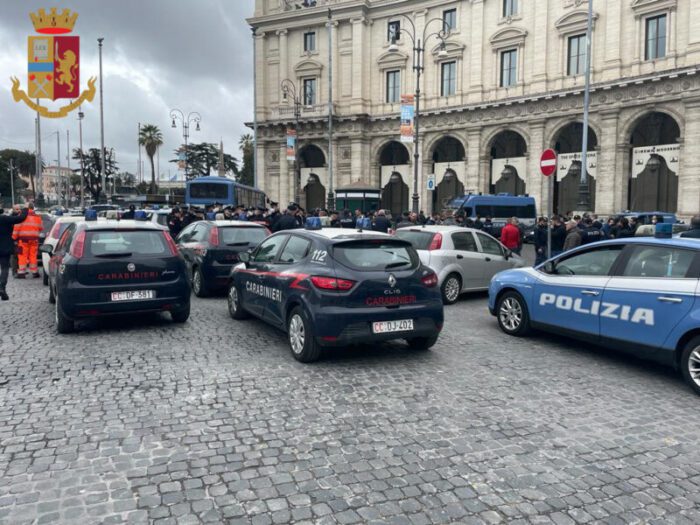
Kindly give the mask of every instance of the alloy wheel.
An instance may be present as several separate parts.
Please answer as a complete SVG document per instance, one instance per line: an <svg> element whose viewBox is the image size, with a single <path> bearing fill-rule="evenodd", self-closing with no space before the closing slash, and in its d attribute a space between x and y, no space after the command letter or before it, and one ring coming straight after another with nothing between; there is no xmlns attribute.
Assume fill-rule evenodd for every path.
<svg viewBox="0 0 700 525"><path fill-rule="evenodd" d="M696 385L700 386L700 347L696 347L689 355L687 364L689 373L691 378Z"/></svg>
<svg viewBox="0 0 700 525"><path fill-rule="evenodd" d="M452 302L456 301L459 295L460 289L459 280L455 277L451 277L445 284L445 295L448 301Z"/></svg>
<svg viewBox="0 0 700 525"><path fill-rule="evenodd" d="M294 314L291 319L289 325L289 338L292 351L296 354L301 354L304 348L305 342L305 333L304 322L299 314Z"/></svg>
<svg viewBox="0 0 700 525"><path fill-rule="evenodd" d="M503 326L509 331L513 331L517 330L521 323L523 318L522 308L519 302L513 297L507 297L502 303L499 312L499 318Z"/></svg>

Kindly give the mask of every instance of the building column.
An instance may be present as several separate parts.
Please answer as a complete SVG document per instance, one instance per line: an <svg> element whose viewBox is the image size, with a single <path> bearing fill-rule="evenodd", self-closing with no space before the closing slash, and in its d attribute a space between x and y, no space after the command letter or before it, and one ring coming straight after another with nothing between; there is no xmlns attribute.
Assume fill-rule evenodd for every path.
<svg viewBox="0 0 700 525"><path fill-rule="evenodd" d="M550 38L549 21L549 9L545 9L535 15L535 27L531 37L533 40L531 49L537 49L536 56L531 57L527 62L524 56L518 61L523 65L529 62L529 68L531 68L532 78L532 82L529 88L530 92L543 92L547 90L547 86L548 50L548 42ZM525 45L518 47L518 55L524 55L526 51ZM526 69L523 66L522 70Z"/></svg>
<svg viewBox="0 0 700 525"><path fill-rule="evenodd" d="M352 91L351 108L350 113L363 113L364 87L365 79L363 74L364 64L363 58L365 53L366 44L365 39L365 29L366 19L363 17L351 19L352 29L352 46L353 50L352 57Z"/></svg>
<svg viewBox="0 0 700 525"><path fill-rule="evenodd" d="M480 149L481 141L481 128L467 129L467 142L466 155L467 159L466 173L466 177L464 181L465 187L465 192L472 191L477 193L484 190L480 180L480 175L483 176L483 171L480 166L481 162L481 153Z"/></svg>
<svg viewBox="0 0 700 525"><path fill-rule="evenodd" d="M700 12L700 0L689 0L688 3L687 20L683 22L688 24L688 42L686 64L696 64L700 62L700 17L696 15ZM672 28L670 31L677 32L678 28ZM682 17L676 17L676 20L682 19Z"/></svg>
<svg viewBox="0 0 700 525"><path fill-rule="evenodd" d="M602 215L609 215L622 210L618 207L621 200L620 190L626 178L622 168L618 169L618 150L617 146L618 126L618 110L601 113L601 135L599 139L600 148L598 152L595 203L595 212Z"/></svg>
<svg viewBox="0 0 700 525"><path fill-rule="evenodd" d="M680 153L681 167L678 176L678 204L677 211L678 215L688 217L698 214L700 210L700 179L697 175L697 168L700 164L700 98L685 101L685 129L681 131L683 139Z"/></svg>
<svg viewBox="0 0 700 525"><path fill-rule="evenodd" d="M286 144L280 145L279 162L280 167L279 172L279 187L278 191L280 207L281 211L292 199L289 190L292 185L290 180L293 175L293 170L291 167L289 162L286 157Z"/></svg>
<svg viewBox="0 0 700 525"><path fill-rule="evenodd" d="M426 154L424 154L421 159L419 173L419 186L418 191L420 198L419 205L419 209L423 210L426 215L430 214L434 211L432 208L432 198L434 191L427 191L427 178L429 174L434 171L432 159ZM413 188L411 186L410 191L412 195Z"/></svg>
<svg viewBox="0 0 700 525"><path fill-rule="evenodd" d="M267 110L270 105L268 98L268 91L265 87L269 81L267 73L265 49L266 38L265 32L255 33L254 41L256 62L254 66L256 75L255 89L256 93L256 113L259 122L268 118Z"/></svg>
<svg viewBox="0 0 700 525"><path fill-rule="evenodd" d="M369 185L372 185L372 178L370 172L369 143L361 137L356 137L351 139L351 176L348 185L359 180Z"/></svg>
<svg viewBox="0 0 700 525"><path fill-rule="evenodd" d="M279 53L279 81L281 82L283 79L288 78L288 57L287 34L287 29L277 31L279 41L278 45Z"/></svg>
<svg viewBox="0 0 700 525"><path fill-rule="evenodd" d="M527 146L527 157L526 192L535 199L539 213L550 212L547 209L547 200L548 196L547 192L548 184L540 170L540 159L542 152L546 149L545 140L545 119L529 121L530 142Z"/></svg>
<svg viewBox="0 0 700 525"><path fill-rule="evenodd" d="M258 188L270 197L270 193L274 190L270 186L268 177L269 177L266 167L266 161L265 156L266 148L266 144L258 139L257 146L255 153L258 179Z"/></svg>
<svg viewBox="0 0 700 525"><path fill-rule="evenodd" d="M483 54L482 45L484 37L483 26L484 28L483 17L484 5L483 0L472 0L471 5L470 27L465 29L465 33L470 36L469 46L466 51L469 53L470 75L470 84L468 90L468 101L477 101L481 99L483 88ZM463 11L462 19L466 21L467 17ZM474 162L478 158L474 156Z"/></svg>

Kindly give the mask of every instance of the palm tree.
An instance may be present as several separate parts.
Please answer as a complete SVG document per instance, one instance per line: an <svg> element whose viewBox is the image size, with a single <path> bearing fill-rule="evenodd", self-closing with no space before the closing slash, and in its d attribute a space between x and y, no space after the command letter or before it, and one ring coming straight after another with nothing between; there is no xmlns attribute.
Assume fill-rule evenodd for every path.
<svg viewBox="0 0 700 525"><path fill-rule="evenodd" d="M141 127L139 137L139 144L145 147L145 149L150 161L152 174L150 192L155 193L156 191L156 186L154 157L159 146L163 144L163 140L162 133L156 125L150 124L146 124Z"/></svg>

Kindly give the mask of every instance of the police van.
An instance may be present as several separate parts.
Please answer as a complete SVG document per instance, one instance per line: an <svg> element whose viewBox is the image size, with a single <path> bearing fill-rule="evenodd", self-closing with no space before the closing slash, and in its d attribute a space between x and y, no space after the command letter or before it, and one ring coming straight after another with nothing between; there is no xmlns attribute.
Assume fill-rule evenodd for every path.
<svg viewBox="0 0 700 525"><path fill-rule="evenodd" d="M528 196L514 196L504 193L495 195L486 195L468 194L450 201L445 208L456 214L464 214L465 218L475 220L479 216L482 221L487 217L491 218L493 225L492 231L487 232L500 238L500 231L509 219L516 217L524 229L535 226L537 214L535 198Z"/></svg>
<svg viewBox="0 0 700 525"><path fill-rule="evenodd" d="M700 395L700 243L694 239L631 238L594 243L569 251L536 267L510 270L497 274L492 280L489 291L489 311L497 318L500 328L509 335L523 336L535 329L553 332L607 346L680 369L689 385Z"/></svg>

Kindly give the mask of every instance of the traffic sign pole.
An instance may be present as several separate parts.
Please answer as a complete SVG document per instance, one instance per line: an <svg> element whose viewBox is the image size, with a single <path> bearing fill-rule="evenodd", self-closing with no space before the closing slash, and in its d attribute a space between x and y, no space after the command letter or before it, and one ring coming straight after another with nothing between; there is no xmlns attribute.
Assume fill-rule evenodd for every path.
<svg viewBox="0 0 700 525"><path fill-rule="evenodd" d="M547 210L549 215L547 225L547 259L551 259L551 234L553 210L553 179L552 177L556 171L557 163L557 153L552 149L547 149L542 153L540 163L540 168L543 175L549 179L548 184L548 205Z"/></svg>

